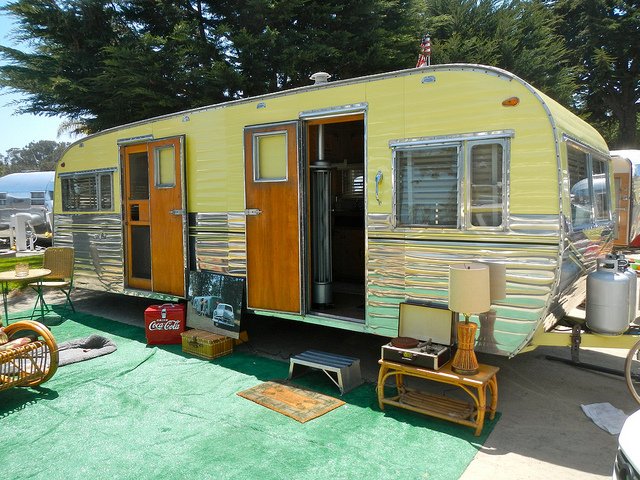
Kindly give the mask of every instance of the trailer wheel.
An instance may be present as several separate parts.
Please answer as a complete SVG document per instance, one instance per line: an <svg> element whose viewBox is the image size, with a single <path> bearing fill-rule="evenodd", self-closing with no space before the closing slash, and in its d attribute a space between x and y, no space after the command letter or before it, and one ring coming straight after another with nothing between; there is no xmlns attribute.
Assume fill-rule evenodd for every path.
<svg viewBox="0 0 640 480"><path fill-rule="evenodd" d="M627 356L625 364L625 376L628 387L632 395L637 402L640 403L640 341L638 341L630 350Z"/></svg>

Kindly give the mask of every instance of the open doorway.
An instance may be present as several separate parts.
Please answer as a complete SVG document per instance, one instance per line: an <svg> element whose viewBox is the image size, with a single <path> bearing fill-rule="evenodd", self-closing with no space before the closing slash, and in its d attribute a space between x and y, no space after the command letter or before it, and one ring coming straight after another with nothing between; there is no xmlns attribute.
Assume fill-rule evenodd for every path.
<svg viewBox="0 0 640 480"><path fill-rule="evenodd" d="M307 216L309 275L308 303L310 312L344 319L350 321L364 322L365 316L365 167L364 116L360 114L312 121L307 122L308 198L309 215Z"/></svg>

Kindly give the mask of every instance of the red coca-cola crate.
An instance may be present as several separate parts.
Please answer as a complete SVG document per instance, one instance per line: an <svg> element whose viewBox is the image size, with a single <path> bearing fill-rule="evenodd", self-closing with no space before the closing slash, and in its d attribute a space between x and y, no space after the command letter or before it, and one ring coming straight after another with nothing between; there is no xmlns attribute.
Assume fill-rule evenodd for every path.
<svg viewBox="0 0 640 480"><path fill-rule="evenodd" d="M182 339L181 334L185 329L185 304L164 304L149 306L145 311L145 328L147 344L182 344Z"/></svg>

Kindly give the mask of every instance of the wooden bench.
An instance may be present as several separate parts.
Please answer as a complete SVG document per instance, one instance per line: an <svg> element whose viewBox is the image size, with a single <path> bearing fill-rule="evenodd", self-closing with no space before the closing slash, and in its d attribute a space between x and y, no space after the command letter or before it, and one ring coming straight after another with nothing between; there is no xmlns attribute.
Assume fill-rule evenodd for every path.
<svg viewBox="0 0 640 480"><path fill-rule="evenodd" d="M308 350L299 354L290 357L290 366L288 379L294 378L294 370L300 370L299 366L306 370L310 368L315 369L322 370L339 389L341 395L362 384L360 368L360 360L356 358L314 350Z"/></svg>

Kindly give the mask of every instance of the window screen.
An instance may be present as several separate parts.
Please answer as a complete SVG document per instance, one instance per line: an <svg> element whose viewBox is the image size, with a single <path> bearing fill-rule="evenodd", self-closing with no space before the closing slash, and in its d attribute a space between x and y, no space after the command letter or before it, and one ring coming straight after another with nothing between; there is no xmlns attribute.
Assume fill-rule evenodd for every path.
<svg viewBox="0 0 640 480"><path fill-rule="evenodd" d="M113 209L112 180L113 172L92 172L90 173L78 173L67 176L61 178L61 185L62 207L63 211L87 212L96 211L108 211Z"/></svg>
<svg viewBox="0 0 640 480"><path fill-rule="evenodd" d="M589 180L588 157L587 153L570 144L567 144L567 150L569 177L570 185L571 213L572 221L574 228L579 228L591 223L592 205L591 186Z"/></svg>
<svg viewBox="0 0 640 480"><path fill-rule="evenodd" d="M595 218L597 222L610 220L610 214L611 210L610 203L610 197L607 180L608 176L608 164L604 161L592 157L593 181L593 185Z"/></svg>
<svg viewBox="0 0 640 480"><path fill-rule="evenodd" d="M100 197L100 210L112 210L113 208L112 197L113 199L112 190L112 173L104 173L99 175Z"/></svg>
<svg viewBox="0 0 640 480"><path fill-rule="evenodd" d="M397 226L404 226L494 230L504 228L507 211L508 183L507 176L510 148L509 131L489 138L480 134L463 134L460 139L446 138L441 143L436 139L422 139L398 142L394 151L395 159L395 220Z"/></svg>
<svg viewBox="0 0 640 480"><path fill-rule="evenodd" d="M129 164L129 192L130 200L144 200L149 199L149 191L148 156L146 152L136 153L130 154L128 158Z"/></svg>
<svg viewBox="0 0 640 480"><path fill-rule="evenodd" d="M458 146L443 146L405 149L396 151L396 157L398 173L397 212L398 225L418 225L454 228L458 226Z"/></svg>
<svg viewBox="0 0 640 480"><path fill-rule="evenodd" d="M470 213L472 226L489 227L496 227L502 225L503 218L503 178L504 162L503 147L500 143L473 145L470 150Z"/></svg>

